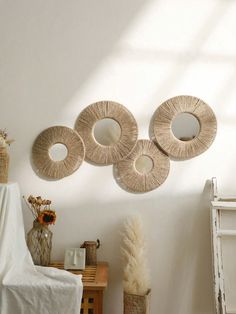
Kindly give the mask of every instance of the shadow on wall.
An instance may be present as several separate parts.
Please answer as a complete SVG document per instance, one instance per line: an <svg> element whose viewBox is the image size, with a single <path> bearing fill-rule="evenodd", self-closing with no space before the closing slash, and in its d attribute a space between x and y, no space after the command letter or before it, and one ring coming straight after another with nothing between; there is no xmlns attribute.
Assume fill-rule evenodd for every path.
<svg viewBox="0 0 236 314"><path fill-rule="evenodd" d="M16 165L17 170L21 168L22 156L26 154L29 156L32 143L37 135L44 129L52 125L63 124L73 128L73 124L67 125L70 112L65 110L69 102L81 89L83 85L110 52L122 34L147 2L141 0L119 1L102 0L98 1L84 1L78 0L64 1L60 0L38 1L23 0L19 2L0 1L0 38L1 42L0 63L1 114L0 119L0 124L2 128L6 127L14 136L16 143L14 144L11 165ZM82 104L78 104L77 109L79 114ZM76 117L73 112L73 123ZM10 173L14 173L14 168Z"/></svg>
<svg viewBox="0 0 236 314"><path fill-rule="evenodd" d="M110 52L113 46L144 4L143 0L117 1L104 0L100 1L79 1L73 0L68 2L60 0L36 1L24 0L20 2L0 2L0 24L1 54L0 63L1 69L0 82L4 87L1 92L1 97L4 107L14 109L15 115L19 114L22 123L26 122L29 127L35 123L35 117L39 126L41 121L46 120L56 121L55 111L59 113L68 102L81 87L96 68ZM5 111L5 124L10 118L10 112ZM42 127L49 125L41 123ZM29 119L31 113L32 119Z"/></svg>

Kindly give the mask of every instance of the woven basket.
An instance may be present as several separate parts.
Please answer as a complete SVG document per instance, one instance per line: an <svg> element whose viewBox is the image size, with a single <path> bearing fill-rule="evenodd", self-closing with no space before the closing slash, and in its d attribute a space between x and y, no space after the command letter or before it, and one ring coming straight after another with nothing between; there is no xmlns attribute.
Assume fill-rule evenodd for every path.
<svg viewBox="0 0 236 314"><path fill-rule="evenodd" d="M148 290L147 294L145 296L130 294L124 292L124 314L149 314L150 312L150 300L151 290Z"/></svg>
<svg viewBox="0 0 236 314"><path fill-rule="evenodd" d="M9 155L6 147L2 148L0 148L0 183L8 183L8 179L9 161Z"/></svg>

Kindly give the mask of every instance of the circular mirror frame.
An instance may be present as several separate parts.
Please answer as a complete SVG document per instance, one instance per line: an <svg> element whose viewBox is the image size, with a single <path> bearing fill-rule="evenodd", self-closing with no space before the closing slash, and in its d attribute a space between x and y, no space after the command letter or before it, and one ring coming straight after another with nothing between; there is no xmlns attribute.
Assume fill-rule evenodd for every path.
<svg viewBox="0 0 236 314"><path fill-rule="evenodd" d="M217 123L215 115L212 109L205 102L198 98L193 96L176 96L162 103L157 109L152 119L151 130L153 139L163 150L166 154L175 159L189 159L201 154L209 148L215 138L217 130ZM198 119L200 126L199 134L191 140L187 141L182 141L175 137L172 131L171 126L173 120L179 113L189 113L193 115Z"/></svg>
<svg viewBox="0 0 236 314"><path fill-rule="evenodd" d="M108 118L103 118L105 119L98 120L95 124L93 128L93 135L97 143L98 142L100 145L105 146L109 146L113 145L119 141L121 134L121 129L119 124L116 120ZM109 134L105 134L105 141L104 138L104 127L105 129L106 132L108 122L109 124L109 128L112 128L109 130ZM104 121L105 122L105 126L103 125ZM102 135L101 133L102 130ZM114 138L115 136L115 140ZM109 140L109 144L108 142Z"/></svg>
<svg viewBox="0 0 236 314"><path fill-rule="evenodd" d="M75 126L76 131L79 133L83 140L86 148L86 160L92 163L102 165L108 165L116 163L126 157L132 150L137 142L138 130L137 122L129 110L122 105L118 103L110 101L102 101L91 104L82 111L77 119ZM95 139L93 134L93 130L96 122L105 118L109 118L115 120L120 125L121 131L121 135L119 141L109 146L99 144Z"/></svg>
<svg viewBox="0 0 236 314"><path fill-rule="evenodd" d="M61 143L57 143L55 144L48 149L50 158L54 161L61 161L65 159L67 157L68 153L67 147L63 144ZM60 152L62 155L66 155L62 158L58 158L58 147L57 147L59 145ZM64 149L67 150L62 152L62 151L60 150ZM56 148L56 151L52 150Z"/></svg>
<svg viewBox="0 0 236 314"><path fill-rule="evenodd" d="M117 182L126 189L131 192L135 192L140 193L147 192L153 190L161 185L166 179L169 173L170 165L170 161L168 156L158 149L158 148L152 141L148 140L138 140L132 152L123 160L114 165L114 172ZM153 167L151 171L147 173L140 173L135 167L135 163L138 158L143 155L145 155L151 158L153 162Z"/></svg>
<svg viewBox="0 0 236 314"><path fill-rule="evenodd" d="M176 115L174 119L172 120L171 127L172 132L175 137L182 141L187 141L191 140L197 136L199 136L198 135L200 131L200 127L199 120L193 115L189 113L184 112L180 112L182 113Z"/></svg>
<svg viewBox="0 0 236 314"><path fill-rule="evenodd" d="M134 164L135 170L142 174L146 174L150 172L153 168L154 164L153 163L153 159L147 155L143 155L139 156L135 161ZM137 162L140 162L143 166L143 163L147 162L150 164L148 164L146 169L142 169L140 168L140 164Z"/></svg>
<svg viewBox="0 0 236 314"><path fill-rule="evenodd" d="M85 153L84 145L83 141L76 131L70 128L62 126L55 126L44 130L38 136L34 142L32 149L32 160L36 168L37 172L46 177L53 179L60 179L70 175L79 168L84 159ZM54 145L59 143L65 145L68 151L67 157L63 160L59 161L55 161L50 157L49 153L49 149Z"/></svg>

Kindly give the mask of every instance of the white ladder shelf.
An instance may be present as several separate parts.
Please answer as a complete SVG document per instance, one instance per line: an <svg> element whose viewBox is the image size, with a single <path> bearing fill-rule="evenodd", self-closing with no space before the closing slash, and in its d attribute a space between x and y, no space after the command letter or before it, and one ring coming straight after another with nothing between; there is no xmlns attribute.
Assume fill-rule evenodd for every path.
<svg viewBox="0 0 236 314"><path fill-rule="evenodd" d="M222 253L222 245L221 241L222 237L236 237L236 230L229 230L221 229L221 218L224 211L236 211L236 196L219 197L218 195L216 178L212 178L212 191L211 214L211 219L212 241L213 256L214 274L214 284L215 300L216 314L236 314L236 310L227 309L226 305L225 290L224 275L224 271Z"/></svg>

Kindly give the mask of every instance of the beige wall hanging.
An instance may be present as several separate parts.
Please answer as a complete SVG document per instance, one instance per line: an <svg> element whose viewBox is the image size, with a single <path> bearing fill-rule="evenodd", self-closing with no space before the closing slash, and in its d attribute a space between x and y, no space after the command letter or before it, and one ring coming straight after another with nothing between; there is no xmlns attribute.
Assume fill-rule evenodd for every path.
<svg viewBox="0 0 236 314"><path fill-rule="evenodd" d="M100 101L92 104L85 108L80 114L75 124L75 128L82 138L84 142L86 150L86 160L99 165L107 165L115 163L126 157L132 150L137 141L138 133L138 129L136 121L132 114L122 105L118 103L110 101ZM106 131L104 132L100 129L100 123L104 124L101 128Z"/></svg>
<svg viewBox="0 0 236 314"><path fill-rule="evenodd" d="M32 160L35 166L38 173L46 177L53 179L60 179L64 177L68 176L78 169L84 159L85 151L83 142L81 138L76 131L67 127L61 126L55 126L47 129L40 133L36 139L33 145L32 152Z"/></svg>
<svg viewBox="0 0 236 314"><path fill-rule="evenodd" d="M169 156L175 159L188 159L196 156L202 153L210 147L216 135L217 127L217 123L215 115L212 109L204 102L200 99L192 96L177 96L166 101L158 107L153 117L151 127L151 131L153 139ZM176 136L173 132L173 127L175 127L175 119L177 120L182 114L187 116L188 115L195 119L199 127L193 127L195 130L195 134L189 134L186 136ZM187 126L182 121L182 129L186 130Z"/></svg>
<svg viewBox="0 0 236 314"><path fill-rule="evenodd" d="M149 140L139 140L130 155L123 160L114 165L114 172L116 179L120 185L129 191L134 192L145 192L150 191L160 186L166 179L169 173L170 164L169 157L159 150L153 142Z"/></svg>

